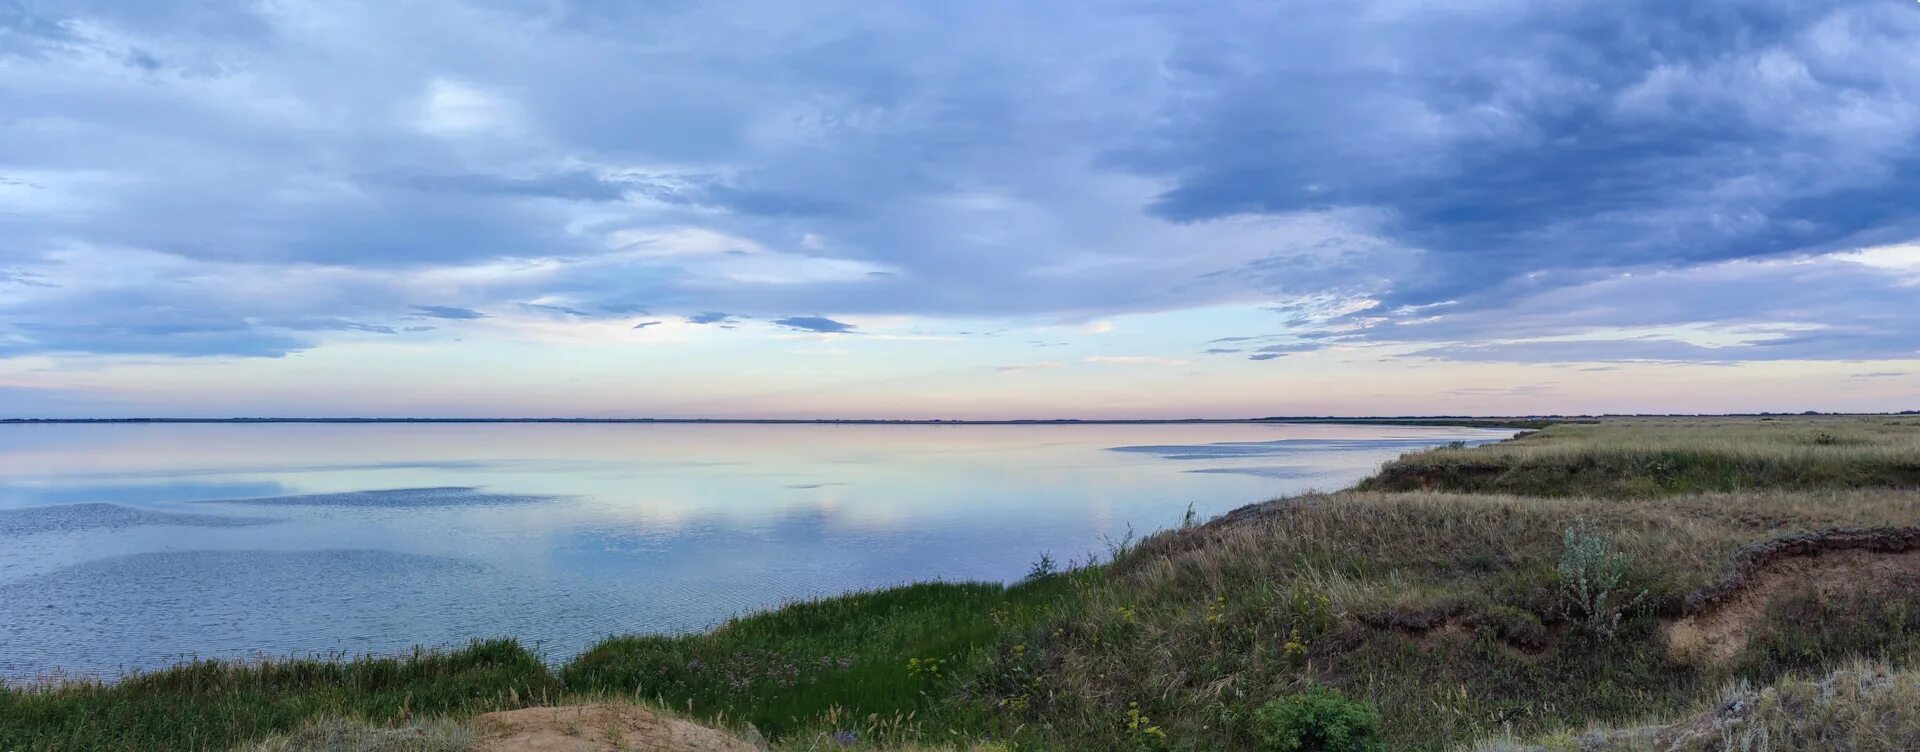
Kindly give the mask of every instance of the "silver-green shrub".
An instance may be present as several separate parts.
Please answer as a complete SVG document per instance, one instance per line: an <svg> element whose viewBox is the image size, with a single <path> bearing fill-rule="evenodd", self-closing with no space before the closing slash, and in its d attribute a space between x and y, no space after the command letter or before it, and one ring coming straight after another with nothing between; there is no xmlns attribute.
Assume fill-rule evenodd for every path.
<svg viewBox="0 0 1920 752"><path fill-rule="evenodd" d="M1556 570L1569 617L1592 637L1602 640L1611 639L1617 634L1624 616L1644 598L1645 590L1629 595L1627 581L1633 562L1632 556L1615 548L1611 538L1585 518L1577 518L1563 533L1563 549Z"/></svg>

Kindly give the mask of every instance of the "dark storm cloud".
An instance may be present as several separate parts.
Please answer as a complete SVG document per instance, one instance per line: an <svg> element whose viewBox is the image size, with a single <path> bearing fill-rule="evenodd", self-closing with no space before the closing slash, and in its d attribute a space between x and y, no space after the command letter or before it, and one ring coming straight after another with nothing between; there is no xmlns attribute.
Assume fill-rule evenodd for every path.
<svg viewBox="0 0 1920 752"><path fill-rule="evenodd" d="M1403 7L1383 21L1352 23L1313 12L1293 31L1306 45L1279 44L1260 23L1218 28L1220 38L1190 38L1171 59L1178 92L1158 127L1110 156L1116 163L1174 179L1154 210L1179 221L1359 204L1392 211L1391 237L1433 253L1420 275L1394 280L1390 300L1415 304L1468 296L1537 270L1722 260L1909 238L1920 233L1920 204L1900 198L1920 192L1920 153L1912 137L1920 123L1920 72L1913 69L1920 11L1897 3L1641 2L1482 5L1479 10ZM1319 65L1304 59L1316 52L1330 56Z"/></svg>

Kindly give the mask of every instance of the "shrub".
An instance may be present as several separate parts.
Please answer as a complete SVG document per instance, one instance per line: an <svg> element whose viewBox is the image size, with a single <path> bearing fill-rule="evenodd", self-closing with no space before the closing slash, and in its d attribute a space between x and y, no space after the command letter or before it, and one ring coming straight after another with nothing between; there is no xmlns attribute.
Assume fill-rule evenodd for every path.
<svg viewBox="0 0 1920 752"><path fill-rule="evenodd" d="M1378 715L1368 704L1348 699L1334 691L1318 687L1266 703L1256 712L1253 733L1260 752L1384 752L1385 746L1380 736Z"/></svg>
<svg viewBox="0 0 1920 752"><path fill-rule="evenodd" d="M1625 581L1633 563L1631 555L1616 550L1611 539L1584 518L1579 518L1563 532L1563 548L1556 571L1569 615L1588 634L1595 639L1608 640L1617 635L1623 615L1645 598L1645 591L1632 595L1627 594Z"/></svg>
<svg viewBox="0 0 1920 752"><path fill-rule="evenodd" d="M1042 552L1039 558L1032 564L1026 577L1027 581L1037 581L1052 577L1059 573L1058 565L1050 554Z"/></svg>

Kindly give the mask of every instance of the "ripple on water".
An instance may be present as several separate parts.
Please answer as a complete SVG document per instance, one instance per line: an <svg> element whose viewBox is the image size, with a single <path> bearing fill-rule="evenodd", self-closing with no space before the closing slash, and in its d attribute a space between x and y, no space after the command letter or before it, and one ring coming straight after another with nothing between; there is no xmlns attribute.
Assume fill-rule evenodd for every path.
<svg viewBox="0 0 1920 752"><path fill-rule="evenodd" d="M561 497L548 495L504 494L483 492L479 487L429 487L354 491L350 492L217 500L202 503L224 503L272 506L302 506L376 508L424 508L529 504L554 500Z"/></svg>
<svg viewBox="0 0 1920 752"><path fill-rule="evenodd" d="M109 503L85 503L0 510L0 537L70 532L99 529L119 529L146 526L236 527L266 524L281 521L273 518L255 518L166 512L133 508Z"/></svg>
<svg viewBox="0 0 1920 752"><path fill-rule="evenodd" d="M1318 477L1327 474L1325 469L1311 467L1276 465L1269 466L1251 466L1206 468L1187 470L1187 473L1245 475L1273 479L1292 480Z"/></svg>
<svg viewBox="0 0 1920 752"><path fill-rule="evenodd" d="M489 634L484 606L474 606L473 589L487 587L488 568L463 559L374 550L323 550L302 552L210 551L147 553L101 559L0 585L0 677L27 678L60 672L112 676L128 668L149 668L187 657L288 656L322 646L355 652L401 651L415 644L451 644L472 635Z"/></svg>

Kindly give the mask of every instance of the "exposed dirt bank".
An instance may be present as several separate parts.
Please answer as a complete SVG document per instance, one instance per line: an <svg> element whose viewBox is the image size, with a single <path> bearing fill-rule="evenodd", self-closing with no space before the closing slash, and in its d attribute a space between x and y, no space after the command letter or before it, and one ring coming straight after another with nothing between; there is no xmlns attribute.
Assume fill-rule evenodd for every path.
<svg viewBox="0 0 1920 752"><path fill-rule="evenodd" d="M480 715L472 722L477 736L472 752L757 752L755 745L710 728L658 715L644 708L622 705L585 705L581 706L539 707Z"/></svg>
<svg viewBox="0 0 1920 752"><path fill-rule="evenodd" d="M1684 617L1668 625L1669 652L1676 659L1714 663L1725 662L1743 651L1774 600L1809 589L1823 596L1845 591L1900 592L1920 587L1920 527L1844 529L1791 535L1751 544L1736 554L1735 569L1729 576L1688 596Z"/></svg>

